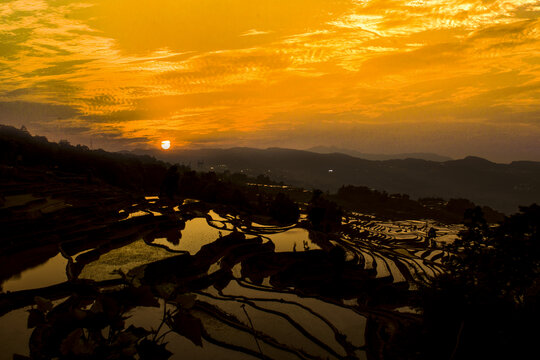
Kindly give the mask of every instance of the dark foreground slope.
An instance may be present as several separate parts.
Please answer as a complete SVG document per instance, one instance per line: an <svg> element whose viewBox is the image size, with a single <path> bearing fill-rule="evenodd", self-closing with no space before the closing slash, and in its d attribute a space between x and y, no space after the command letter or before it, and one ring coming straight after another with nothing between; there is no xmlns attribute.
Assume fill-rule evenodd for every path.
<svg viewBox="0 0 540 360"><path fill-rule="evenodd" d="M300 188L278 185L266 175L248 177L245 172L195 172L185 165L176 167L147 155L136 155L129 153L112 153L101 150L92 150L80 145L73 146L66 142L55 143L38 136L31 136L28 132L5 126L0 126L0 184L3 188L0 192L0 206L5 196L39 194L43 191L32 186L22 185L37 178L42 187L48 188L52 177L75 185L81 191L106 184L120 189L136 196L162 193L168 197L180 196L237 207L249 213L266 215L281 223L293 222L298 218L298 207L292 200L301 204L308 202L313 194ZM465 210L477 206L472 202L462 198L443 199L444 193L435 198L414 200L407 194L390 194L360 186L343 186L329 198L347 210L370 214L389 219L431 219L446 223L460 223ZM502 220L502 214L483 206L487 220L493 223ZM304 164L299 160L298 167Z"/></svg>
<svg viewBox="0 0 540 360"><path fill-rule="evenodd" d="M71 174L75 174L85 177L81 180L90 183L97 179L111 185L141 194L157 192L169 165L149 156L138 156L131 154L120 154L107 152L103 150L91 150L85 146L71 146L66 140L59 143L50 142L44 137L31 135L26 131L19 130L9 126L0 125L0 164L10 167L29 167L45 171L65 172ZM0 176L7 176L1 172Z"/></svg>
<svg viewBox="0 0 540 360"><path fill-rule="evenodd" d="M215 173L199 174L185 169L178 179L178 196L136 196L147 189L138 177L128 176L154 167L170 175L173 167L150 158L140 158L51 143L10 128L10 136L0 137L0 216L0 344L5 355L17 359L168 359L175 355L185 358L338 359L495 359L528 358L536 345L539 302L539 207L533 204L495 226L487 225L479 207L468 211L464 228L423 221L386 221L356 213L344 213L316 190L300 221L297 210L293 220L280 225L267 214L255 217L255 211L266 209L264 194L255 192L257 188L288 190L270 183L265 187L221 181ZM362 199L368 210L386 203L407 213L423 205L434 211L439 201L409 202L408 196L390 196L359 187L344 187L332 198L346 202ZM458 198L436 211L453 212L469 202ZM292 203L279 193L273 202L279 213ZM159 176L155 175L149 187L159 188ZM186 193L204 201L183 201ZM228 174L229 179L254 180ZM123 188L109 184L118 180Z"/></svg>
<svg viewBox="0 0 540 360"><path fill-rule="evenodd" d="M246 148L233 148L231 149L210 149L172 152L154 155L164 160L188 164L201 170L214 169L218 171L228 170L232 172L239 171L254 175L261 174L269 174L272 179L297 186L335 191L344 184L360 185L392 193L405 193L415 198L427 197L466 198L482 205L486 205L507 213L512 213L518 210L518 206L540 201L540 162L518 161L507 164L499 164L475 157L469 157L459 160L439 162L413 159L378 161L370 161L342 154L319 154L306 151L272 148L266 150Z"/></svg>

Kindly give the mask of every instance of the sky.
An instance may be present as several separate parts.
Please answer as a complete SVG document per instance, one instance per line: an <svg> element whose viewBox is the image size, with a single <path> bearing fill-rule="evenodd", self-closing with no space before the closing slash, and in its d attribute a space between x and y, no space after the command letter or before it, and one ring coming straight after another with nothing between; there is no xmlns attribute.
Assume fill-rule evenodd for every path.
<svg viewBox="0 0 540 360"><path fill-rule="evenodd" d="M334 146L370 153L432 152L457 158L473 155L500 162L540 159L540 1L444 0L151 0L0 0L0 123L19 127L24 124L31 133L112 150L159 147L162 140L171 140L171 148L282 147L304 149L319 145Z"/></svg>

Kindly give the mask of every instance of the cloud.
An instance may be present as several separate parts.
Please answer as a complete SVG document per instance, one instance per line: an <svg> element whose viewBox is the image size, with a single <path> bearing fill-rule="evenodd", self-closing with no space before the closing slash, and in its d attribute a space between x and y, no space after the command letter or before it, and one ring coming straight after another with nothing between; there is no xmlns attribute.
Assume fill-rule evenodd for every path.
<svg viewBox="0 0 540 360"><path fill-rule="evenodd" d="M93 59L81 59L79 60L72 60L57 62L50 63L50 66L45 67L37 69L28 73L24 74L24 76L29 77L38 77L60 75L72 74L80 69L82 65L87 64L93 61Z"/></svg>
<svg viewBox="0 0 540 360"><path fill-rule="evenodd" d="M14 125L29 123L46 123L52 120L70 119L74 118L80 114L76 109L68 106L55 104L26 102L22 101L2 101L0 104L0 122L5 124Z"/></svg>
<svg viewBox="0 0 540 360"><path fill-rule="evenodd" d="M372 147L360 150L384 152L384 146L417 146L418 138L402 124L423 124L438 139L437 127L447 136L459 137L458 124L490 126L482 143L489 144L489 136L500 137L502 129L517 128L516 133L525 136L524 127L536 128L539 109L540 53L540 30L537 1L428 0L424 1L348 0L230 1L222 4L207 0L193 2L157 0L151 5L125 0L87 0L83 2L31 0L0 3L0 121L13 123L24 121L46 129L69 128L81 136L107 134L102 140L124 144L150 142L165 134L172 134L176 143L198 145L270 144L293 147L327 139L338 144L342 138L354 145L353 136ZM459 151L464 142L452 149L450 140L445 151ZM423 138L429 135L427 130L419 142L434 145ZM534 150L531 156L540 159L540 150ZM319 129L316 136L309 128ZM399 152L416 150L403 148Z"/></svg>
<svg viewBox="0 0 540 360"><path fill-rule="evenodd" d="M262 31L255 29L251 29L241 34L240 36L254 36L263 35L271 33L270 31Z"/></svg>
<svg viewBox="0 0 540 360"><path fill-rule="evenodd" d="M24 28L21 28L8 31L0 31L0 58L9 59L15 59L17 54L26 49L24 42L30 38L31 34L31 30Z"/></svg>

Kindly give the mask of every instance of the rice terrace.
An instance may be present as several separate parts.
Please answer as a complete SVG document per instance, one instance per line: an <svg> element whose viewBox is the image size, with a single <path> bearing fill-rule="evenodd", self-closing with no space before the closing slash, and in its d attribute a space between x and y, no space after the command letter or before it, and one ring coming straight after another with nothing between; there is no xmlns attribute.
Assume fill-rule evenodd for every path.
<svg viewBox="0 0 540 360"><path fill-rule="evenodd" d="M484 360L540 360L540 0L0 0L0 360Z"/></svg>
<svg viewBox="0 0 540 360"><path fill-rule="evenodd" d="M47 351L53 339L64 340L61 334L46 333L46 327L68 315L73 317L73 323L57 330L69 336L81 326L90 333L101 326L109 327L123 347L129 348L141 337L153 339L153 346L160 346L162 352L200 353L216 358L232 352L236 358L315 359L368 358L366 354L385 346L379 338L384 330L418 320L415 309L409 306L406 293L443 270L440 260L445 254L436 238L451 241L461 227L418 221L380 221L373 216L351 213L344 219L339 232L317 233L306 229L307 215L302 213L300 222L285 226L255 222L249 214L235 213L223 206L214 207L199 201L187 199L180 203L160 200L158 196L147 196L132 204L117 194L65 188L52 188L34 189L40 196L6 195L3 211L9 214L4 220L21 226L11 237L12 244L28 238L39 238L44 249L26 251L1 261L14 263L16 272L2 272L3 284L2 311L8 318L10 331L22 337L12 344L14 350L24 351L28 339L36 351ZM60 234L37 229L25 230L28 213L44 213L47 222L56 221L64 223ZM37 318L40 310L46 312L48 321L26 330L28 310L33 308L29 314ZM72 352L95 350L101 344L90 341L86 343L72 343ZM121 311L110 319L107 305ZM437 236L428 239L428 229L436 229ZM35 308L35 299L43 299L44 304ZM88 208L101 206L97 214ZM196 324L187 329L185 323Z"/></svg>

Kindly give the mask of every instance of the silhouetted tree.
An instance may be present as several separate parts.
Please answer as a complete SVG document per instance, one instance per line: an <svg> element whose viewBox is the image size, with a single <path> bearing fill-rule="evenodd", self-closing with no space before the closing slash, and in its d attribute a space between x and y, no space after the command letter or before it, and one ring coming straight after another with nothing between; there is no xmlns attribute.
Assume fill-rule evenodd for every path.
<svg viewBox="0 0 540 360"><path fill-rule="evenodd" d="M299 209L297 204L293 201L286 195L280 192L275 197L271 203L269 211L272 218L283 224L288 224L297 223L299 216Z"/></svg>
<svg viewBox="0 0 540 360"><path fill-rule="evenodd" d="M339 208L337 204L324 198L321 190L317 189L313 191L313 195L308 208L308 219L313 227L315 229L321 231L331 231L341 225L343 215L343 211Z"/></svg>
<svg viewBox="0 0 540 360"><path fill-rule="evenodd" d="M538 336L540 280L540 207L536 205L520 208L521 212L507 218L498 226L490 227L485 220L479 207L467 210L465 222L466 228L455 242L446 248L451 254L442 261L447 268L447 272L435 279L431 285L422 290L425 326L428 348L427 358L519 358L530 350Z"/></svg>
<svg viewBox="0 0 540 360"><path fill-rule="evenodd" d="M477 205L466 199L452 199L447 202L441 198L424 198L417 201L412 199L406 194L395 194L389 195L383 191L379 191L363 186L356 186L349 185L341 187L336 194L330 198L334 200L340 205L350 210L374 214L380 217L385 217L393 219L418 219L427 218L437 220L446 223L458 223L462 221L465 210L475 207ZM494 223L503 220L504 215L488 207L483 207L484 214L489 223Z"/></svg>
<svg viewBox="0 0 540 360"><path fill-rule="evenodd" d="M437 233L435 228L431 227L427 233L426 240L426 242L428 246L432 246L433 245L433 241L436 237L436 235Z"/></svg>
<svg viewBox="0 0 540 360"><path fill-rule="evenodd" d="M178 166L172 165L168 170L164 178L161 186L160 197L166 197L172 200L178 191L179 179Z"/></svg>

